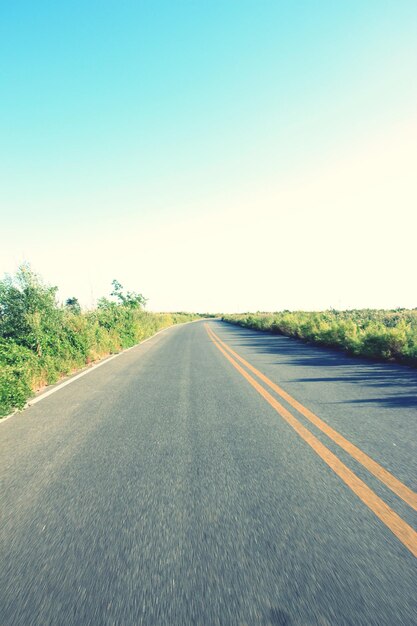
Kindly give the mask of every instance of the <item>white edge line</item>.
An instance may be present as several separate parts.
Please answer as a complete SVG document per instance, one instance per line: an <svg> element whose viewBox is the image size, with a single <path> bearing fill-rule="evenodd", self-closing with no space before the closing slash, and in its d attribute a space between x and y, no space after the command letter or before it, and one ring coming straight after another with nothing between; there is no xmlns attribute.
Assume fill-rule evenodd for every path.
<svg viewBox="0 0 417 626"><path fill-rule="evenodd" d="M114 359L139 346L145 343L161 333L176 327L201 321L214 319L212 318L199 318L199 319L172 325L160 330L153 335L134 345L108 357L104 357L100 362L89 367L80 373L74 376L62 383L57 385L52 389L43 393L27 402L25 406L21 410L17 409L10 414L0 419L0 425L17 414L21 413L26 409L44 399L68 385Z"/></svg>

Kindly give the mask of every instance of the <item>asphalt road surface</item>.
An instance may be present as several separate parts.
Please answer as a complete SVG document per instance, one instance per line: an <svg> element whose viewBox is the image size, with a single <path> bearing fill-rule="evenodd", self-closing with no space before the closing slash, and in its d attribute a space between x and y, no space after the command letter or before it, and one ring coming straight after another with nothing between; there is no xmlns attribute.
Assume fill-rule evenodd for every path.
<svg viewBox="0 0 417 626"><path fill-rule="evenodd" d="M174 327L103 365L0 425L1 482L1 625L218 625L417 625L417 372L411 368L350 358L334 351L307 346L295 340L251 331L213 321Z"/></svg>

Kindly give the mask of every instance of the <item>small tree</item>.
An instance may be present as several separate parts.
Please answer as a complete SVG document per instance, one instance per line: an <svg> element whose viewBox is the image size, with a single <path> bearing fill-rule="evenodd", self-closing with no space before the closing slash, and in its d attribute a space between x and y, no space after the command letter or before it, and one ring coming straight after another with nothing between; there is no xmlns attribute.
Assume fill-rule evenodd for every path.
<svg viewBox="0 0 417 626"><path fill-rule="evenodd" d="M133 308L141 308L145 306L147 300L142 294L138 294L134 292L123 292L123 286L115 278L112 282L113 290L110 295L114 297L119 301L119 304Z"/></svg>
<svg viewBox="0 0 417 626"><path fill-rule="evenodd" d="M80 314L81 312L81 307L77 298L75 297L71 297L67 299L64 306L75 314Z"/></svg>
<svg viewBox="0 0 417 626"><path fill-rule="evenodd" d="M0 336L11 339L36 351L41 356L43 338L52 328L59 327L59 313L56 302L57 287L45 285L37 274L33 272L29 264L22 264L18 269L15 277L7 276L0 283Z"/></svg>

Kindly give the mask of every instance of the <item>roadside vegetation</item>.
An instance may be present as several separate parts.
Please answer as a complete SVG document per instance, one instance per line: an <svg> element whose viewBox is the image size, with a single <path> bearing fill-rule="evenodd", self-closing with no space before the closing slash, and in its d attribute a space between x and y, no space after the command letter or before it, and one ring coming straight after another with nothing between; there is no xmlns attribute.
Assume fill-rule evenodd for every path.
<svg viewBox="0 0 417 626"><path fill-rule="evenodd" d="M113 281L110 298L101 298L96 309L83 312L76 297L69 298L64 305L58 304L56 296L57 288L48 285L26 265L22 265L15 276L6 276L0 283L0 418L14 410L23 408L27 400L37 390L95 361L134 345L165 327L199 318L199 315L184 313L151 313L144 310L146 299L140 294L125 291L118 281Z"/></svg>
<svg viewBox="0 0 417 626"><path fill-rule="evenodd" d="M272 313L252 313L224 315L222 319L227 322L253 329L270 332L300 339L307 342L338 348L351 354L390 361L397 361L417 366L417 309L376 310L365 309L344 311L331 310L322 312L293 312L287 311Z"/></svg>

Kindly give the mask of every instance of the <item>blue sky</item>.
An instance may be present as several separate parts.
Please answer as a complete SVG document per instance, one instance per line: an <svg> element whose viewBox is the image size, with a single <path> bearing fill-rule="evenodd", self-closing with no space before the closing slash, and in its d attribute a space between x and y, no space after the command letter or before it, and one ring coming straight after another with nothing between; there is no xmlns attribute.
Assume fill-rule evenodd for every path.
<svg viewBox="0 0 417 626"><path fill-rule="evenodd" d="M16 2L0 7L0 205L1 226L0 273L13 272L20 261L29 260L45 279L61 287L60 297L77 294L86 306L107 291L113 277L150 297L149 307L157 309L245 310L339 306L417 306L410 288L413 241L409 240L417 195L412 168L417 106L417 3L413 1L287 2L257 0L101 2Z"/></svg>

